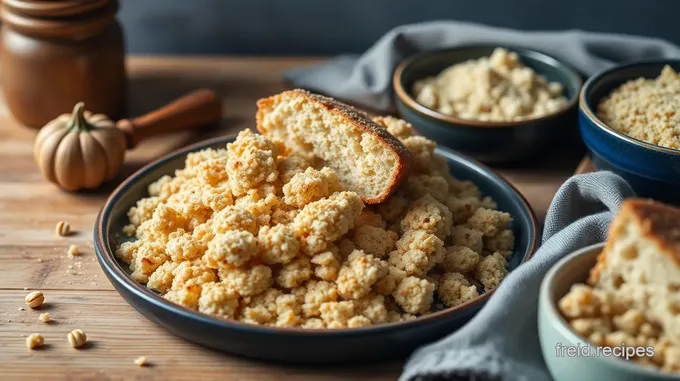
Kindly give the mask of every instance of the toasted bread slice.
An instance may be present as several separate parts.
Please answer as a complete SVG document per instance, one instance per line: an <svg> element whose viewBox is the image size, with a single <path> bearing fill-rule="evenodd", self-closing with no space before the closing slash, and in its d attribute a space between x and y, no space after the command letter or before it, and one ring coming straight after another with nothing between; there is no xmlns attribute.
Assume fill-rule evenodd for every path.
<svg viewBox="0 0 680 381"><path fill-rule="evenodd" d="M631 282L647 284L660 282L666 284L672 283L680 287L680 208L666 205L661 203L643 199L628 199L624 203L615 218L610 228L606 245L598 257L598 261L590 274L589 283L607 288L615 288L622 282Z"/></svg>
<svg viewBox="0 0 680 381"><path fill-rule="evenodd" d="M372 120L364 113L333 99L298 89L284 92L258 101L257 128L264 135L272 139L281 140L289 146L312 151L324 165L334 169L346 189L357 193L365 204L377 204L387 199L406 175L413 162L413 156L401 142Z"/></svg>
<svg viewBox="0 0 680 381"><path fill-rule="evenodd" d="M673 343L680 346L680 208L670 206L648 200L630 199L625 201L611 225L607 244L598 257L598 262L591 271L588 282L592 285L615 293L618 303L642 312L646 320L655 325L661 327L663 332Z"/></svg>

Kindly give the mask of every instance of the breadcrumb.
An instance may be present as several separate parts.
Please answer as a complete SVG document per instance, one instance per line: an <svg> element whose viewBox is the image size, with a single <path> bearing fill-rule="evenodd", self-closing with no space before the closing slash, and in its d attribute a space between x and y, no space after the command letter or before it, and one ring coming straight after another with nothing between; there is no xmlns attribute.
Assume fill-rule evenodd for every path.
<svg viewBox="0 0 680 381"><path fill-rule="evenodd" d="M384 276L388 273L388 268L387 263L375 257L360 250L356 250L350 254L340 270L336 282L338 286L338 293L346 299L358 299L366 295L370 292L372 285L380 278Z"/></svg>
<svg viewBox="0 0 680 381"><path fill-rule="evenodd" d="M353 192L340 192L329 197L306 205L293 221L292 226L296 234L301 241L303 251L309 255L315 254L324 251L331 243L339 238L352 228L355 220L364 206L359 196Z"/></svg>
<svg viewBox="0 0 680 381"><path fill-rule="evenodd" d="M485 291L489 291L497 287L506 275L507 275L508 271L506 268L507 264L504 257L498 253L493 253L495 254L484 257L475 267L475 278L484 285Z"/></svg>
<svg viewBox="0 0 680 381"><path fill-rule="evenodd" d="M134 360L134 364L141 367L148 365L148 362L147 357L143 356L140 356Z"/></svg>
<svg viewBox="0 0 680 381"><path fill-rule="evenodd" d="M311 329L357 328L390 322L404 322L477 296L478 290L495 288L507 272L505 258L512 253L514 244L509 215L497 211L494 200L484 196L471 181L457 179L450 174L446 160L435 152L436 143L414 134L411 124L397 118L382 117L375 120L404 142L417 159L412 172L389 198L380 204L365 206L356 193L345 191L336 173L303 144L288 145L248 131L240 133L234 142L221 149L208 149L188 154L183 168L160 178L148 187L149 197L139 200L128 212L129 224L122 230L132 239L123 241L114 254L129 266L134 279L157 291L167 300L189 309L221 319L234 319L250 324ZM631 325L627 320L620 320L622 327ZM441 300L433 304L435 291Z"/></svg>
<svg viewBox="0 0 680 381"><path fill-rule="evenodd" d="M383 229L383 228L368 225L364 225L354 230L353 245L358 249L381 258L385 256L394 249L395 244L399 237L397 233Z"/></svg>
<svg viewBox="0 0 680 381"><path fill-rule="evenodd" d="M409 275L414 275L423 276L437 264L443 260L445 252L442 241L434 235L421 230L408 230L396 243L396 250L391 252L388 260L390 264L404 271Z"/></svg>
<svg viewBox="0 0 680 381"><path fill-rule="evenodd" d="M231 230L222 234L216 235L210 243L206 252L203 258L207 266L216 269L222 267L239 267L244 265L253 257L257 255L257 240L250 232L237 230Z"/></svg>
<svg viewBox="0 0 680 381"><path fill-rule="evenodd" d="M274 144L263 136L257 134L253 134L250 130L243 130L238 134L237 138L234 142L227 145L228 156L226 163L226 170L229 180L230 187L233 194L237 196L245 194L249 189L256 188L266 183L272 183L278 178L277 159L277 151Z"/></svg>
<svg viewBox="0 0 680 381"><path fill-rule="evenodd" d="M304 171L296 174L283 186L284 202L289 205L294 207L301 208L310 203L327 197L333 193L342 189L338 177L332 169L325 167L319 171L310 167Z"/></svg>
<svg viewBox="0 0 680 381"><path fill-rule="evenodd" d="M428 193L414 202L402 220L401 225L402 231L417 230L421 230L435 235L442 240L446 239L451 234L451 226L453 222L451 213L445 205L436 200Z"/></svg>
<svg viewBox="0 0 680 381"><path fill-rule="evenodd" d="M499 211L482 208L480 208L468 219L466 224L469 228L481 231L486 237L490 237L494 236L503 230L508 228L512 220L511 216L508 213Z"/></svg>
<svg viewBox="0 0 680 381"><path fill-rule="evenodd" d="M466 273L475 269L480 260L480 254L465 246L449 246L447 249L442 265L446 272L457 273Z"/></svg>
<svg viewBox="0 0 680 381"><path fill-rule="evenodd" d="M430 310L433 299L435 285L427 280L412 276L410 276L403 279L399 284L393 294L395 300L404 311L415 314L418 313L422 314L426 313Z"/></svg>
<svg viewBox="0 0 680 381"><path fill-rule="evenodd" d="M438 288L437 290L439 297L446 306L453 307L466 302L475 298L479 295L477 288L469 282L467 278L460 273L454 272L445 274L440 280Z"/></svg>

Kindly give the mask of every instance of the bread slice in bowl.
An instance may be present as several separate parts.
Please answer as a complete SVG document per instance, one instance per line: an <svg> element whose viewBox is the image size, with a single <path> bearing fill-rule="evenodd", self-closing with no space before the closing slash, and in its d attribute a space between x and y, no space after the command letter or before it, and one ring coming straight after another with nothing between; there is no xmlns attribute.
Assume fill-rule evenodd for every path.
<svg viewBox="0 0 680 381"><path fill-rule="evenodd" d="M257 126L259 132L271 139L283 141L287 146L310 150L322 161L321 165L329 167L334 170L347 190L357 192L365 204L375 204L386 200L396 189L402 179L406 177L413 161L412 155L402 143L383 128L370 119L368 115L334 99L297 89L284 92L258 101Z"/></svg>
<svg viewBox="0 0 680 381"><path fill-rule="evenodd" d="M627 300L638 310L643 312L647 320L661 327L667 336L676 343L680 343L680 208L645 199L627 199L612 222L607 242L590 274L588 281L592 286L614 292Z"/></svg>

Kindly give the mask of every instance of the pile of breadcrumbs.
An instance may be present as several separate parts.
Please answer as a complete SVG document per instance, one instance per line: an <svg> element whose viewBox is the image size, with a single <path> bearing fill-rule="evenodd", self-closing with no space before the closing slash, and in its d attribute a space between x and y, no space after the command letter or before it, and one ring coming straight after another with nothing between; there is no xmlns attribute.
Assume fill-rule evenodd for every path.
<svg viewBox="0 0 680 381"><path fill-rule="evenodd" d="M443 114L469 120L507 122L538 118L554 113L566 107L568 102L563 93L563 86L557 82L550 82L527 66L523 65L517 53L501 48L496 48L490 56L458 63L447 68L435 77L429 77L415 82L413 92L417 102Z"/></svg>
<svg viewBox="0 0 680 381"><path fill-rule="evenodd" d="M378 205L365 206L356 193L345 191L333 170L321 166L311 152L289 150L281 144L246 130L224 149L208 149L189 154L184 168L176 171L174 177L165 176L149 186L150 197L142 199L129 212L130 224L124 231L137 239L120 244L116 255L129 265L134 279L161 293L166 299L191 309L218 317L271 326L313 328L350 328L407 320L468 301L496 287L507 274L506 258L512 253L514 242L510 214L495 210L497 204L489 198L484 198L473 183L452 178L445 159L434 154L435 142L413 135L412 127L404 121L387 117L374 119L403 142L416 158L416 167L412 174L388 200Z"/></svg>
<svg viewBox="0 0 680 381"><path fill-rule="evenodd" d="M680 105L680 76L669 66L665 66L659 76L655 79L639 78L625 83L615 90L599 104L597 114L602 121L611 127L634 138L653 144L669 148L680 149L680 116L676 112Z"/></svg>

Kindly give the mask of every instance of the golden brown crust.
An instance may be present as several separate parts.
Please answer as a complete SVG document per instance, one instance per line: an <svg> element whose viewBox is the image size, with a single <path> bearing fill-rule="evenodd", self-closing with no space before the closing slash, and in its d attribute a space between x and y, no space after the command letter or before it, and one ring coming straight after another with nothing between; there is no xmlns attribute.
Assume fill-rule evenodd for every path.
<svg viewBox="0 0 680 381"><path fill-rule="evenodd" d="M362 201L367 204L376 204L384 201L395 191L402 179L406 177L412 167L414 159L411 153L400 141L371 119L367 114L348 105L329 97L311 93L301 89L294 89L266 98L257 101L258 109L256 116L258 131L264 135L268 133L267 129L263 126L264 110L274 103L297 97L302 97L321 106L327 111L343 118L351 125L363 131L373 135L388 149L396 154L398 158L398 167L395 171L389 183L377 197L369 198L362 197Z"/></svg>
<svg viewBox="0 0 680 381"><path fill-rule="evenodd" d="M616 238L624 229L627 224L637 224L640 228L641 236L656 243L662 253L669 255L680 267L680 208L668 205L648 199L631 198L624 201L623 205L614 219L610 228L606 245L598 256L596 264L591 271L588 281L591 285L596 284L605 265L607 255L611 251Z"/></svg>

